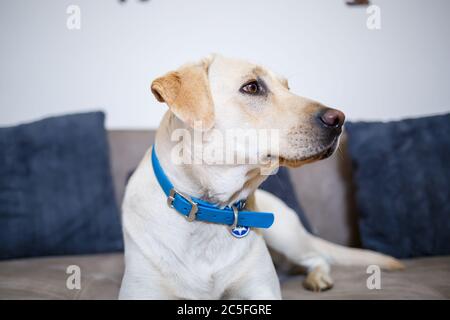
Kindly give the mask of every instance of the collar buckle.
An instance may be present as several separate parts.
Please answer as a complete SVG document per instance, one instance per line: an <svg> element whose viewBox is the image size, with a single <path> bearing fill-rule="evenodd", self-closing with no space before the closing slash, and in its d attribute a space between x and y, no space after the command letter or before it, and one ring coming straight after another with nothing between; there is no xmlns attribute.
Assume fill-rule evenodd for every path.
<svg viewBox="0 0 450 320"><path fill-rule="evenodd" d="M174 208L173 203L175 199L175 195L179 194L178 195L186 200L191 205L191 209L186 219L190 222L194 221L196 218L196 214L198 210L198 208L197 203L192 200L189 196L180 192L174 188L173 187L170 191L169 195L167 198L167 204L170 208Z"/></svg>

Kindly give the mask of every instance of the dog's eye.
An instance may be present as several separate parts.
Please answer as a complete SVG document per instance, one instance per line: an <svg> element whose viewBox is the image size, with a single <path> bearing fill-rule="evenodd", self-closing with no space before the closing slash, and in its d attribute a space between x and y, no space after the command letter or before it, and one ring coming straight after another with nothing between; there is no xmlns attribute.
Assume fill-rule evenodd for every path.
<svg viewBox="0 0 450 320"><path fill-rule="evenodd" d="M252 81L248 83L247 83L241 87L240 91L244 93L255 95L261 94L263 91L263 89L259 82L255 80Z"/></svg>

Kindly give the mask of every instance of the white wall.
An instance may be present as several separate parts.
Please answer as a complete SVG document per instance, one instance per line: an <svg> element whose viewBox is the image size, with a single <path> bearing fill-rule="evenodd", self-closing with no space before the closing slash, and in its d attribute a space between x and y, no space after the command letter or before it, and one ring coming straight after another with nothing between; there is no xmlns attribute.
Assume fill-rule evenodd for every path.
<svg viewBox="0 0 450 320"><path fill-rule="evenodd" d="M150 80L187 61L198 59L212 51L261 63L288 77L293 91L342 109L350 119L392 119L450 111L450 0L372 0L381 10L381 31L367 30L365 8L352 8L345 5L344 0L276 1L247 0L243 1L217 0L153 0L143 3L137 0L129 0L123 5L117 0L38 0L1 0L0 8L0 125L8 125L31 120L52 114L98 109L107 111L107 124L109 128L155 128L166 108L154 100L149 90ZM66 27L66 9L71 3L81 7L81 31L69 31Z"/></svg>

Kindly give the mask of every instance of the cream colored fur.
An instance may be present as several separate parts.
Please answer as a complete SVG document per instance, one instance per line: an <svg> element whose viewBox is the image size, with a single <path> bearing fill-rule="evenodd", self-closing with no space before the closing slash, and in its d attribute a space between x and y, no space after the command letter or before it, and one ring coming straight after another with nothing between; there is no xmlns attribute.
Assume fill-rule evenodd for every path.
<svg viewBox="0 0 450 320"><path fill-rule="evenodd" d="M219 165L187 164L174 165L171 156L176 144L172 139L173 130L183 129L194 134L193 123L202 119L206 124L201 133L208 147L220 148L217 138L209 134L211 128L224 131L231 128L267 128L281 130L279 153L270 157L278 157L282 165L298 166L320 158L324 151L336 146L322 143L320 130L311 119L322 106L315 102L292 94L289 90L286 80L261 67L244 61L213 56L195 64L187 65L154 81L151 89L159 101L167 103L170 109L163 118L156 136L156 151L162 167L174 186L184 193L210 201L222 206L229 205L240 199L248 199L250 209L275 212L275 223L270 229L254 230L246 237L238 239L231 236L227 226L196 221L190 222L166 204L166 197L153 174L149 149L128 183L123 204L123 222L126 268L120 292L120 299L281 299L279 281L267 246L285 256L293 263L306 268L308 274L304 286L315 291L329 289L333 283L330 274L330 264L357 265L376 264L383 268L392 269L402 268L401 263L390 257L369 251L345 248L320 239L306 232L296 214L278 198L256 188L268 177L261 174L262 165L254 164ZM270 92L265 98L249 97L238 91L241 85L256 77L264 79Z"/></svg>

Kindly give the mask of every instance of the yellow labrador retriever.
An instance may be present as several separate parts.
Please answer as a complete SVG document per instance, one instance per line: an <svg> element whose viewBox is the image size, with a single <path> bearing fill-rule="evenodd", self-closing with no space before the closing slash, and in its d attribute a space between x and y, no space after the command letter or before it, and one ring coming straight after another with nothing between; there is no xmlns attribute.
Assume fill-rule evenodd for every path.
<svg viewBox="0 0 450 320"><path fill-rule="evenodd" d="M267 246L282 254L295 264L307 269L305 288L317 291L326 290L334 284L330 274L330 264L353 265L365 265L374 264L387 269L398 269L402 267L400 262L388 256L364 250L345 248L320 239L306 232L296 214L278 198L257 188L267 177L267 172L280 165L294 167L330 156L337 147L344 120L344 113L291 93L285 79L260 66L243 61L215 55L194 64L188 64L153 81L151 88L157 100L169 106L157 132L155 146L148 151L128 183L123 204L123 220L126 268L120 291L121 299L281 299L279 281ZM259 143L231 144L223 139L227 132L234 129L265 130L277 133L277 148L270 148ZM194 143L185 135L200 138L203 150L208 150L209 154L222 154L225 149L235 155L234 162L218 163L205 161L203 152L196 152ZM173 160L182 153L184 161ZM185 141L180 145L180 131Z"/></svg>

